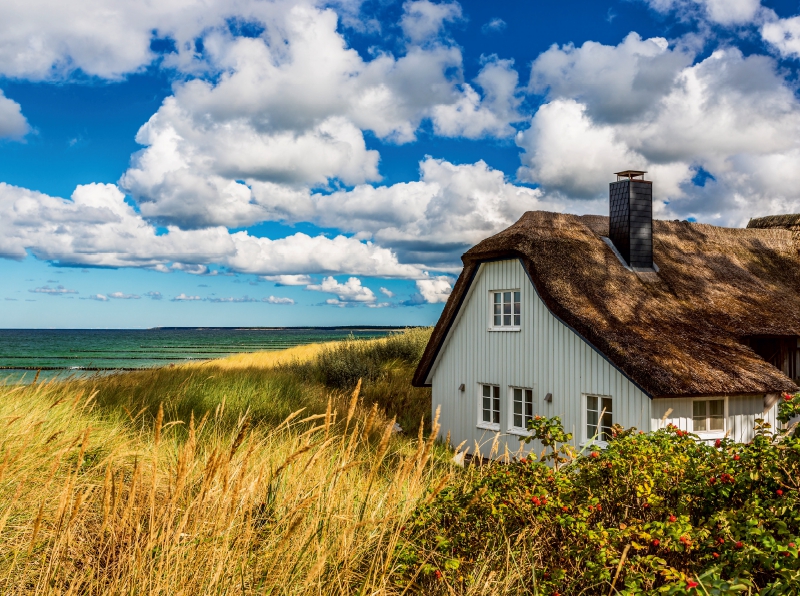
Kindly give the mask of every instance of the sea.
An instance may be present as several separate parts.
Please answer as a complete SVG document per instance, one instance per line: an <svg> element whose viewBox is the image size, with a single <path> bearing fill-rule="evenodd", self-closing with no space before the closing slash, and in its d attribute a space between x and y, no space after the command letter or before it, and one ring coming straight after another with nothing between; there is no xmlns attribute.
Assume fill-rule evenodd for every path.
<svg viewBox="0 0 800 596"><path fill-rule="evenodd" d="M30 383L35 379L44 380L107 374L114 372L213 359L244 352L279 350L305 344L341 340L351 336L365 339L381 337L398 329L389 327L309 327L284 328L160 328L133 330L83 329L0 329L0 384Z"/></svg>

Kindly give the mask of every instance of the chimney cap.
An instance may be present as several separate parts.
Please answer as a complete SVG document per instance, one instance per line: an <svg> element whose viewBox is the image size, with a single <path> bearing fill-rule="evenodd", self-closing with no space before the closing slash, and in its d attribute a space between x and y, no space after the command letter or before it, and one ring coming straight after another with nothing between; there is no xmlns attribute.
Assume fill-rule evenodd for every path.
<svg viewBox="0 0 800 596"><path fill-rule="evenodd" d="M627 178L632 180L637 177L641 177L642 180L644 180L644 174L648 172L644 171L630 170L625 170L623 171L614 173L616 174L618 182L622 178Z"/></svg>

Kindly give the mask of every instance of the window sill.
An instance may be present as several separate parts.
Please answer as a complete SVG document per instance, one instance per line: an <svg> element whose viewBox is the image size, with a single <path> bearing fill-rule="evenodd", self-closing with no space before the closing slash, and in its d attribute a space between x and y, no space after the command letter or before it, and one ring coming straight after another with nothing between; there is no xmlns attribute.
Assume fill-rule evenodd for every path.
<svg viewBox="0 0 800 596"><path fill-rule="evenodd" d="M499 432L500 430L500 425L498 424L483 423L479 423L475 426L479 429L486 430L494 432Z"/></svg>
<svg viewBox="0 0 800 596"><path fill-rule="evenodd" d="M726 431L690 431L697 436L703 440L716 439L720 439L725 438Z"/></svg>
<svg viewBox="0 0 800 596"><path fill-rule="evenodd" d="M490 332L500 332L504 331L509 332L521 332L521 326L502 326L500 327L489 327L486 329Z"/></svg>
<svg viewBox="0 0 800 596"><path fill-rule="evenodd" d="M532 432L519 428L515 428L511 427L507 432L507 434L522 437L528 437L532 436Z"/></svg>

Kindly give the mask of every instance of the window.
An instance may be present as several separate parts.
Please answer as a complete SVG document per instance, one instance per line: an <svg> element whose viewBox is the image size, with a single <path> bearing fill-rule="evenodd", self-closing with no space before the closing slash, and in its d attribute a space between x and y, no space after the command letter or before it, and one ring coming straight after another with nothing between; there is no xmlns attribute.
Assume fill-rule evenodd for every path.
<svg viewBox="0 0 800 596"><path fill-rule="evenodd" d="M725 432L725 414L724 399L715 399L713 400L696 400L692 402L693 414L692 412L693 426L693 432L697 433L720 432Z"/></svg>
<svg viewBox="0 0 800 596"><path fill-rule="evenodd" d="M492 297L492 328L518 328L521 322L520 291L510 291L496 291L491 293Z"/></svg>
<svg viewBox="0 0 800 596"><path fill-rule="evenodd" d="M492 430L500 430L500 387L498 386L485 384L481 386L481 394L479 422L478 426Z"/></svg>
<svg viewBox="0 0 800 596"><path fill-rule="evenodd" d="M586 396L587 401L586 418L586 439L589 440L593 438L598 441L607 441L611 439L611 429L613 422L612 399L609 397L604 397L590 395Z"/></svg>
<svg viewBox="0 0 800 596"><path fill-rule="evenodd" d="M511 412L511 422L510 426L512 430L528 432L528 423L533 417L533 390L531 389L513 387L511 390L512 405Z"/></svg>

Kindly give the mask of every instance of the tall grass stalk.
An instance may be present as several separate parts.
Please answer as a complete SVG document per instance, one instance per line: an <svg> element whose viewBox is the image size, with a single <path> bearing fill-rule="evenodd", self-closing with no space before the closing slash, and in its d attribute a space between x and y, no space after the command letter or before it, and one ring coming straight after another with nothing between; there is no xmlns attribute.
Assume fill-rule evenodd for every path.
<svg viewBox="0 0 800 596"><path fill-rule="evenodd" d="M396 438L392 432L393 422L355 397L346 420L336 424L336 409L348 406L342 398L331 398L319 413L298 409L279 424L253 424L246 407L235 414L223 401L197 424L192 414L181 424L164 422L171 405L156 406L155 424L142 424L142 416L131 410L143 404L127 403L130 414L121 416L96 402L95 396L77 384L50 384L0 389L0 475L0 591L4 594L208 594L213 593L268 594L399 593L404 589L390 583L400 531L419 502L443 484L450 466L436 460L432 437L416 440Z"/></svg>

